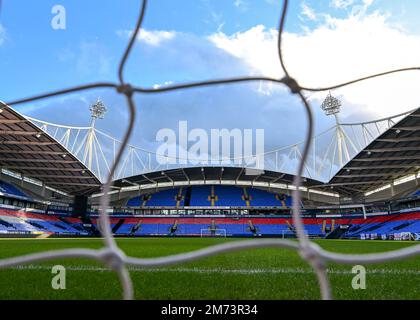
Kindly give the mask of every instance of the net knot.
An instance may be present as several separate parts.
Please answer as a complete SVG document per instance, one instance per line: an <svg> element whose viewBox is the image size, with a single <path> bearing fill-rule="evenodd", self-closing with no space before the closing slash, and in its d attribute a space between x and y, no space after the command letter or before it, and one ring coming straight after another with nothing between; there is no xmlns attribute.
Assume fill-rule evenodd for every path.
<svg viewBox="0 0 420 320"><path fill-rule="evenodd" d="M301 88L300 86L295 79L289 76L285 76L282 81L290 90L293 94L296 94L300 92Z"/></svg>
<svg viewBox="0 0 420 320"><path fill-rule="evenodd" d="M313 243L308 243L301 247L299 251L300 256L307 261L316 268L324 268L324 261L320 254L321 249L317 244Z"/></svg>
<svg viewBox="0 0 420 320"><path fill-rule="evenodd" d="M130 97L132 96L134 92L133 87L129 84L121 84L116 88L118 93L121 93L125 95Z"/></svg>
<svg viewBox="0 0 420 320"><path fill-rule="evenodd" d="M117 248L106 248L101 250L100 254L100 258L104 263L105 265L114 270L117 270L121 268L124 264L124 262L126 258L126 256L123 251Z"/></svg>

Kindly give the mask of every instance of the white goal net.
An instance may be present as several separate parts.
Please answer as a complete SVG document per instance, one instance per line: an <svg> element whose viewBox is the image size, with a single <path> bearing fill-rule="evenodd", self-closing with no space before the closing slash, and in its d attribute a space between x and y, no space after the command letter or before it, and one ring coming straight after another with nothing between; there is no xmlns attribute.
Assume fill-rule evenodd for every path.
<svg viewBox="0 0 420 320"><path fill-rule="evenodd" d="M226 237L226 229L217 229L219 228L214 229L204 228L206 229L201 229L200 234L201 238L206 237Z"/></svg>
<svg viewBox="0 0 420 320"><path fill-rule="evenodd" d="M128 266L156 267L190 261L223 253L254 248L272 247L293 249L299 252L300 256L312 266L316 273L322 298L328 300L333 298L327 272L327 263L332 262L351 265L360 264L370 264L397 260L415 256L420 254L420 244L402 249L380 253L354 254L344 254L326 251L307 237L301 213L301 187L302 177L313 140L314 123L311 101L306 98L307 94L341 88L359 82L395 73L420 70L418 66L387 71L327 87L306 87L299 84L299 79L294 79L288 71L283 59L283 32L288 10L289 0L284 0L278 27L277 52L282 72L275 78L257 76L217 79L147 88L126 82L125 76L126 64L132 50L140 32L148 1L143 0L137 22L118 67L118 82L101 82L84 84L38 95L8 102L10 106L37 101L47 98L93 89L113 88L120 94L125 97L129 114L127 127L111 168L106 182L103 186L100 202L101 208L99 222L104 245L101 249L92 249L78 248L41 252L4 259L0 259L0 268L6 268L31 263L55 259L72 258L88 258L96 260L106 265L118 274L123 290L123 299L134 299L134 289ZM235 84L255 81L270 83L285 87L301 101L308 123L304 147L298 169L293 182L293 223L298 241L293 241L286 239L258 239L243 241L232 241L190 252L155 258L142 258L127 256L119 247L112 234L111 222L107 211L110 201L110 193L114 175L119 164L123 162L123 155L135 126L136 114L137 110L134 95L139 93L144 94L151 94L209 86ZM312 52L303 52L302 56L310 57ZM220 235L223 229L216 229Z"/></svg>

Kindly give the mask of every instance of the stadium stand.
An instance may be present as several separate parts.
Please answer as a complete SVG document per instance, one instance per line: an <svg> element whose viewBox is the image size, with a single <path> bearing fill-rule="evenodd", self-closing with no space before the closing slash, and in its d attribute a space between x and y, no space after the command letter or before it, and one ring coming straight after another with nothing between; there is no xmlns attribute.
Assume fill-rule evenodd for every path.
<svg viewBox="0 0 420 320"><path fill-rule="evenodd" d="M61 218L44 214L30 213L20 210L0 209L0 233L6 234L7 233L36 234L40 234L71 235L88 235L88 233L82 226L80 219L72 218L67 221L65 218Z"/></svg>
<svg viewBox="0 0 420 320"><path fill-rule="evenodd" d="M190 186L162 189L125 200L126 208L135 210L120 213L116 211L111 215L112 231L116 236L147 237L154 236L169 237L202 236L250 237L296 237L295 230L290 212L292 201L290 196L247 186L211 185L190 185ZM363 212L360 207L340 209L326 209L321 206L305 207L304 216L305 231L308 236L320 238L369 239L396 239L400 233L420 234L420 219L419 204L417 198L420 194L419 190L393 203L373 203ZM97 236L99 229L96 222L97 215L93 212L83 219L70 216L70 207L58 204L46 205L11 183L0 180L0 236L16 235L23 236ZM145 213L142 208L150 208L149 213ZM240 210L225 210L232 207ZM200 212L201 207L207 208ZM260 207L264 209L251 210Z"/></svg>
<svg viewBox="0 0 420 320"><path fill-rule="evenodd" d="M6 182L2 181L0 181L0 193L3 195L10 197L22 199L29 199L28 195L27 195L21 190L15 186Z"/></svg>
<svg viewBox="0 0 420 320"><path fill-rule="evenodd" d="M127 203L127 207L180 207L184 206L193 207L208 207L212 206L217 207L225 207L229 206L236 207L291 207L292 203L291 197L283 194L276 194L260 189L231 186L224 186L207 185L203 186L192 186L184 188L179 188L169 189L139 196L129 199Z"/></svg>
<svg viewBox="0 0 420 320"><path fill-rule="evenodd" d="M175 188L173 189L169 189L161 191L151 194L147 194L143 195L130 199L127 203L127 207L138 207L142 206L147 207L159 207L163 206L174 207L184 206L184 198L185 194L184 193L183 188Z"/></svg>
<svg viewBox="0 0 420 320"><path fill-rule="evenodd" d="M234 206L243 207L247 205L243 199L243 189L238 187L230 186L216 186L216 192L218 196L218 200L217 204L220 206Z"/></svg>
<svg viewBox="0 0 420 320"><path fill-rule="evenodd" d="M159 217L144 217L140 218L131 218L123 219L113 218L111 222L113 226L117 225L122 219L124 222L115 234L122 236L202 236L202 230L226 230L226 236L239 237L251 237L255 236L268 237L293 237L295 233L291 218L280 217L272 218L264 218L246 217L236 218L226 217L220 218L198 217L189 218ZM366 219L360 217L341 219L309 218L304 218L305 230L308 236L315 237L325 237L330 233L339 228L343 225L350 226L347 232L340 234L340 238L360 238L361 234L374 233L378 235L386 234L388 238L395 233L404 232L420 232L420 212L415 212L371 217Z"/></svg>

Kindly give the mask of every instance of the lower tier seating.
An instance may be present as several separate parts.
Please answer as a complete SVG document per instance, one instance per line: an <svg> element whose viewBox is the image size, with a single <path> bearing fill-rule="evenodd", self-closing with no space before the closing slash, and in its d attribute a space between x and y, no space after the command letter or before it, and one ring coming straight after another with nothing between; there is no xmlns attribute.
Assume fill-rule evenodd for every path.
<svg viewBox="0 0 420 320"><path fill-rule="evenodd" d="M61 218L44 214L30 213L24 211L0 209L0 233L6 234L7 233L17 233L40 234L48 233L46 234L73 235L88 235L87 231L83 228L82 222L79 219L71 218Z"/></svg>
<svg viewBox="0 0 420 320"><path fill-rule="evenodd" d="M111 218L112 230L116 235L125 236L203 236L212 235L246 237L262 236L281 237L292 237L296 234L292 218L278 217L187 217L156 216L140 217L122 217L115 216ZM376 216L365 219L361 218L331 219L321 218L304 218L305 234L312 237L326 237L331 235L338 227L345 232L339 232L340 238L365 238L372 238L371 234L378 238L389 238L402 233L420 234L420 212ZM44 214L32 213L16 210L0 209L0 234L17 234L21 233L30 234L71 235L90 235L89 231L84 227L81 219L53 216ZM97 219L92 219L92 224L97 225Z"/></svg>
<svg viewBox="0 0 420 320"><path fill-rule="evenodd" d="M204 218L196 217L192 218L150 217L142 218L125 218L123 223L114 234L125 236L199 236L211 234L212 230L220 235L233 236L264 236L287 237L295 235L295 229L291 218L251 218L247 217L237 218ZM312 219L304 218L305 228L305 232L308 236L317 237L324 237L343 225L351 227L341 235L341 238L360 238L360 234L373 233L380 235L384 234L388 236L396 233L405 232L420 233L420 213L408 213L406 214L397 214L372 217L365 220L361 218L353 219L349 218L345 219L328 219L322 218ZM114 217L111 221L114 227L122 220Z"/></svg>

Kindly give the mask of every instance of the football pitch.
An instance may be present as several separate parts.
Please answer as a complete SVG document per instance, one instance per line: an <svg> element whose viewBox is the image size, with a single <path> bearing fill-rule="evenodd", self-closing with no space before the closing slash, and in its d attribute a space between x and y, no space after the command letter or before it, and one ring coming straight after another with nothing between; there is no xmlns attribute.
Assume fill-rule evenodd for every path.
<svg viewBox="0 0 420 320"><path fill-rule="evenodd" d="M215 256L192 262L179 264L168 267L151 268L129 267L134 285L136 299L247 299L251 300L266 299L319 299L320 295L317 280L311 267L293 250L273 248L247 250ZM31 264L0 270L0 299L121 299L121 288L116 274L97 262L84 259L66 259ZM333 293L334 299L420 299L420 256L396 262L366 265L366 290L356 290L352 289L352 266L329 263L328 271ZM133 238L131 239L117 239L118 244L127 255L139 257L155 257L191 251L228 241L242 241L233 239L185 238ZM0 239L0 258L10 257L47 250L77 248L101 248L103 244L101 239ZM332 251L344 253L367 253L393 250L416 244L411 242L324 240L315 241L324 248ZM53 275L50 271L54 265L63 265L66 269L66 290L54 290L51 285Z"/></svg>

